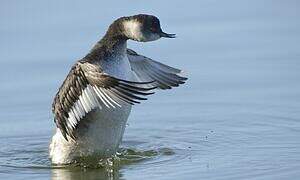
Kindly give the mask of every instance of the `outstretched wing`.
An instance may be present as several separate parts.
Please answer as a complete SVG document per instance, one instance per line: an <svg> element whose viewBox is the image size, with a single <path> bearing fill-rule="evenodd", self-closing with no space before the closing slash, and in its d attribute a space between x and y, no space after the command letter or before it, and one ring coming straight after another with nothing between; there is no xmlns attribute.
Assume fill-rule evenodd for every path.
<svg viewBox="0 0 300 180"><path fill-rule="evenodd" d="M186 77L180 76L181 70L177 69L161 63L153 60L149 58L138 54L134 51L130 49L127 49L127 55L132 69L136 75L138 80L142 82L145 81L145 82L150 81L155 81L151 84L154 88L156 86L161 89L171 89L172 87L176 87L184 83L187 79ZM150 87L152 86L147 86Z"/></svg>
<svg viewBox="0 0 300 180"><path fill-rule="evenodd" d="M145 96L152 94L154 93L149 91L157 87L145 88L145 85L153 83L154 82L135 82L119 79L108 75L102 72L99 66L86 62L79 62L74 65L56 95L52 107L55 118L55 122L57 126L61 131L65 139L68 140L67 135L74 139L75 139L74 131L80 120L84 118L86 114L96 108L112 108L121 107L125 103L132 104L140 103L141 100L146 100Z"/></svg>

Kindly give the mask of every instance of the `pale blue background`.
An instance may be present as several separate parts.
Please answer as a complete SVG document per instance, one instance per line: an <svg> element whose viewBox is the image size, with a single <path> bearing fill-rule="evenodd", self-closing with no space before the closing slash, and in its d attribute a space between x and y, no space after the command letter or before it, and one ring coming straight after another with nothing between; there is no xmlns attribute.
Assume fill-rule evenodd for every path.
<svg viewBox="0 0 300 180"><path fill-rule="evenodd" d="M205 1L79 1L1 0L0 5L0 130L0 179L93 179L97 177L117 179L297 179L300 175L300 38L300 20L299 2L295 0L283 1L278 0L220 1L209 0ZM186 84L171 91L158 92L146 102L136 107L131 115L124 139L124 146L142 151L153 150L159 154L146 160L125 165L115 170L113 177L109 177L105 171L97 169L84 171L64 169L51 169L47 151L49 140L53 132L54 126L51 105L53 97L73 63L85 55L95 42L99 40L113 20L119 17L140 13L153 14L160 18L164 31L177 34L177 39L165 39L148 43L129 42L129 46L140 53L167 64L184 69L189 78Z"/></svg>

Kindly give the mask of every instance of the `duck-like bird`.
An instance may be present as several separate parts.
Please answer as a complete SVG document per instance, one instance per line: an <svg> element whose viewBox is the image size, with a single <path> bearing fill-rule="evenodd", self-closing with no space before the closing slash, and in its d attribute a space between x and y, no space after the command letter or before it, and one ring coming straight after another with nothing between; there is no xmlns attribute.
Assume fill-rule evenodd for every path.
<svg viewBox="0 0 300 180"><path fill-rule="evenodd" d="M130 113L132 105L139 103L143 100L146 100L146 96L153 94L155 89L170 89L184 83L188 79L180 75L181 70L166 65L139 54L132 50L127 48L127 40L131 39L135 41L144 42L157 40L162 37L169 38L174 38L176 34L168 34L162 31L159 19L151 15L140 14L135 16L122 17L113 22L109 27L105 35L92 49L85 57L75 63L55 96L52 108L55 123L57 127L49 148L51 161L55 164L68 164L76 162L79 159L87 157L97 157L102 158L109 157L115 154L122 139L128 117Z"/></svg>

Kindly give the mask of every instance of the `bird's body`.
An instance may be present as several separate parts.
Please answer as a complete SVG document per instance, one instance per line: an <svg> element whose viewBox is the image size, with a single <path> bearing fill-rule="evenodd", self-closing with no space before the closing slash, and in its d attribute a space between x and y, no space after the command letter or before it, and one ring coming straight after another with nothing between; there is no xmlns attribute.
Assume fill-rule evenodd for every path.
<svg viewBox="0 0 300 180"><path fill-rule="evenodd" d="M85 123L82 128L78 128L80 134L76 141L65 141L59 129L58 129L52 140L50 147L50 155L52 158L52 162L57 164L64 163L72 163L77 157L86 156L91 156L99 154L101 158L110 156L114 154L121 141L125 128L127 120L131 110L131 104L122 103L122 108L97 108L87 114L84 119ZM122 50L118 51L114 56L107 59L96 60L95 65L102 68L104 72L118 78L132 81L134 77L126 52L126 43ZM103 102L99 102L102 107L106 107Z"/></svg>
<svg viewBox="0 0 300 180"><path fill-rule="evenodd" d="M133 104L137 103L141 100L145 100L144 96L153 94L152 90L156 88L167 89L185 82L186 78L177 75L181 71L163 64L162 64L140 55L131 50L127 49L127 39L147 41L145 37L156 38L156 36L147 36L138 29L129 31L130 27L137 27L133 25L136 19L124 19L115 21L111 26L103 39L96 44L89 54L75 64L57 93L53 103L53 110L57 127L56 132L52 139L50 146L50 157L53 164L68 164L89 157L99 158L108 157L116 153L123 136L127 120ZM137 15L145 18L145 15Z"/></svg>

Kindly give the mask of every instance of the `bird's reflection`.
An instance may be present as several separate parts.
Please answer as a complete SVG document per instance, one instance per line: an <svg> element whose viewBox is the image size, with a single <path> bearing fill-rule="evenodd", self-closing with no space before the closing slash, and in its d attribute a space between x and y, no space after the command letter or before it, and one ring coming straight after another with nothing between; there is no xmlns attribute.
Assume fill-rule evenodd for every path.
<svg viewBox="0 0 300 180"><path fill-rule="evenodd" d="M52 180L97 180L95 179L104 180L119 180L121 176L119 172L119 169L107 169L103 168L93 169L70 168L59 168L55 169L52 169Z"/></svg>

